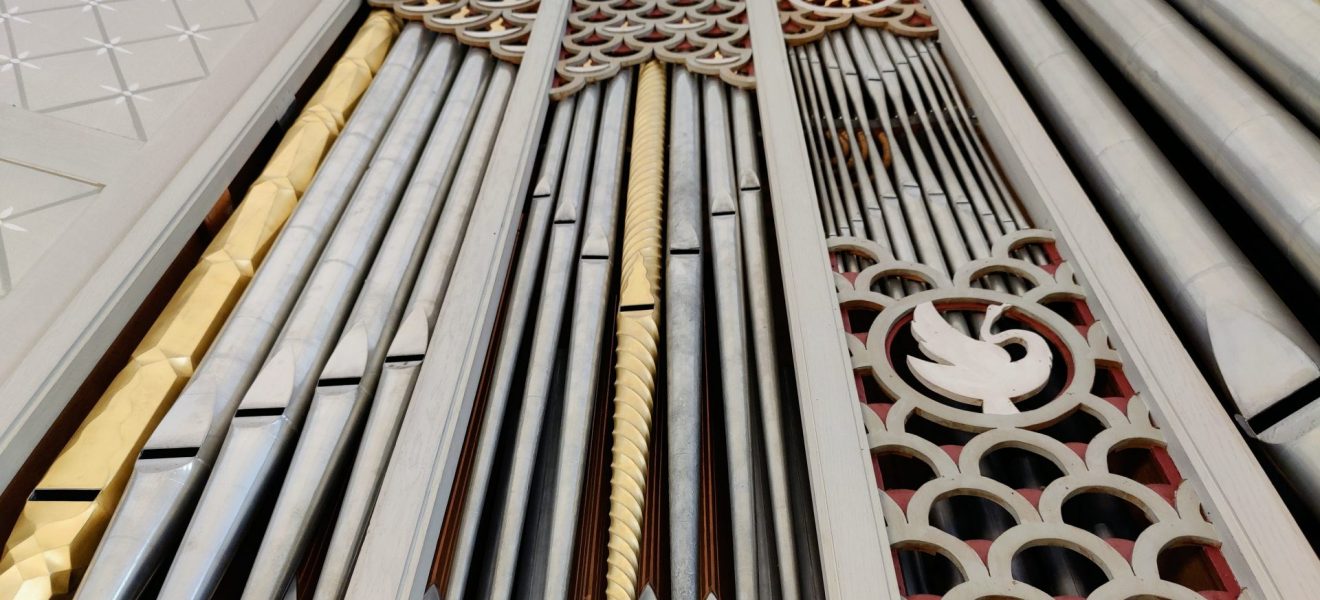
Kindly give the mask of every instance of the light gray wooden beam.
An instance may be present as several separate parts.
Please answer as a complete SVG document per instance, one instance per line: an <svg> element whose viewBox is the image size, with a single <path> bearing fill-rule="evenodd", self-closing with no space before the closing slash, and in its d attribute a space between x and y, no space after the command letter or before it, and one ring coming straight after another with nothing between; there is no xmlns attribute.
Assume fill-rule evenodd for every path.
<svg viewBox="0 0 1320 600"><path fill-rule="evenodd" d="M860 412L860 404L855 385L816 198L811 169L776 2L757 0L746 4L757 76L757 96L771 198L797 386L824 587L828 598L900 598Z"/></svg>

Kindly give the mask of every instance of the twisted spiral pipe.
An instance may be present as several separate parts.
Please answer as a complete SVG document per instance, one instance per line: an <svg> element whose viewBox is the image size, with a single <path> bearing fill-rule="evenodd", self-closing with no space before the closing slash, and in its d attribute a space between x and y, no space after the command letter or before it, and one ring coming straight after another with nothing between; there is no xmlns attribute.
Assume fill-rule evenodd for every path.
<svg viewBox="0 0 1320 600"><path fill-rule="evenodd" d="M666 98L665 68L656 60L640 67L625 212L620 285L620 306L616 338L615 392L613 421L606 596L613 600L631 600L637 597L637 581L659 343L659 292L661 275Z"/></svg>

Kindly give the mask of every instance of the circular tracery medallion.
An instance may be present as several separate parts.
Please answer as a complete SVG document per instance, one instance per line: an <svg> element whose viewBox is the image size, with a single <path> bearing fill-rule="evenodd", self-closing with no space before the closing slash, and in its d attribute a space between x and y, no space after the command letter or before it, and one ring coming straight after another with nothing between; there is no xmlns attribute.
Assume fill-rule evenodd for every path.
<svg viewBox="0 0 1320 600"><path fill-rule="evenodd" d="M895 410L912 411L957 429L978 431L1000 426L1036 427L1048 425L1072 412L1089 395L1095 376L1095 361L1090 359L1090 345L1074 326L1052 310L1018 296L988 290L967 288L954 291L938 289L911 295L886 308L870 326L866 348L875 379L889 396L896 399Z"/></svg>

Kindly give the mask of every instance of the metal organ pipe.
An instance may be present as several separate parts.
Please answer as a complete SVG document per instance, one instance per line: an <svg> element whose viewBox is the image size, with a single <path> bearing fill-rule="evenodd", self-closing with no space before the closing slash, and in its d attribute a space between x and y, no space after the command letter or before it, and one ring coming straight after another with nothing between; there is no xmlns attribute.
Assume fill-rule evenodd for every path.
<svg viewBox="0 0 1320 600"><path fill-rule="evenodd" d="M1044 10L1032 0L974 0L977 7L1088 179L1119 228L1138 249L1138 256L1155 277L1154 282L1177 311L1244 414L1251 417L1320 376L1320 349L1256 272L1114 95Z"/></svg>
<svg viewBox="0 0 1320 600"><path fill-rule="evenodd" d="M704 274L701 165L702 155L700 96L697 76L684 69L673 69L671 85L670 135L668 196L665 313L666 374L669 489L670 590L673 597L690 598L699 596L699 558L701 508L700 465L703 376L703 296Z"/></svg>
<svg viewBox="0 0 1320 600"><path fill-rule="evenodd" d="M165 558L172 541L182 533L224 439L228 423L271 346L339 218L365 173L435 37L419 24L404 28L359 106L327 156L316 178L308 189L203 361L144 447L118 509L76 594L83 598L136 598Z"/></svg>
<svg viewBox="0 0 1320 600"><path fill-rule="evenodd" d="M1312 0L1171 0L1187 17L1208 31L1237 57L1266 79L1315 126L1320 127L1320 4Z"/></svg>
<svg viewBox="0 0 1320 600"><path fill-rule="evenodd" d="M1315 287L1320 287L1320 143L1309 130L1166 4L1152 0L1129 0L1117 11L1112 3L1093 0L1060 0L1066 10L1171 124L1221 181L1239 199Z"/></svg>
<svg viewBox="0 0 1320 600"><path fill-rule="evenodd" d="M1108 87L1043 8L1032 0L975 0L975 5L1095 190L1100 201L1137 253L1158 288L1193 337L1202 356L1212 365L1241 413L1250 419L1320 377L1320 349L1222 230ZM1320 469L1311 468L1310 473L1294 471L1292 476L1320 481Z"/></svg>
<svg viewBox="0 0 1320 600"><path fill-rule="evenodd" d="M535 291L551 227L551 216L571 127L575 100L570 98L556 107L536 185L529 199L522 240L511 286L506 293L509 305L500 333L499 349L494 362L480 428L475 434L477 438L475 455L461 506L451 506L450 510L462 510L453 555L447 560L448 578L444 598L462 598L469 594L466 589L473 560L483 505L494 503L495 490L491 486L500 429L505 420L506 410L513 396L516 373L521 368L519 358L523 350L523 334L534 318Z"/></svg>
<svg viewBox="0 0 1320 600"><path fill-rule="evenodd" d="M440 180L448 180L475 120L494 59L484 52L467 50L380 247L335 346L322 371L290 462L243 594L250 598L276 598L289 588L343 468L356 450L357 433L367 416L390 342L396 331L425 252L424 240L429 238L444 205L437 193Z"/></svg>
<svg viewBox="0 0 1320 600"><path fill-rule="evenodd" d="M446 95L458 66L459 45L442 39L432 46L402 105L287 320L274 347L238 406L207 482L161 587L162 598L207 598L213 595L253 521L262 497L277 481L303 427L322 371L330 357L338 333L348 319L352 305L381 244L429 132L440 110L433 98Z"/></svg>
<svg viewBox="0 0 1320 600"><path fill-rule="evenodd" d="M503 106L507 102L508 86L501 84L495 91L489 90L494 71L506 69L492 59L493 67L483 74L475 110L464 116L465 144L455 144L449 157L436 156L434 162L425 155L415 171L426 174L409 183L408 193L442 199L441 212L427 243L423 260L410 291L410 299L386 352L384 364L341 504L315 593L316 598L339 598L344 595L396 440L416 381L423 356L458 254L494 144ZM456 97L448 102L464 102Z"/></svg>
<svg viewBox="0 0 1320 600"><path fill-rule="evenodd" d="M739 196L739 219L747 297L749 338L753 349L756 407L760 417L770 516L760 518L773 523L774 557L779 584L778 597L787 600L796 600L799 596L799 570L793 534L787 453L784 433L776 340L777 334L773 311L772 251L766 238L766 198L761 186L761 168L756 136L755 114L752 93L735 89L731 94L733 138Z"/></svg>
<svg viewBox="0 0 1320 600"><path fill-rule="evenodd" d="M593 153L600 112L601 86L592 84L580 93L572 106L566 104L556 109L573 114L572 127L560 184L555 192L556 205L547 255L543 262L544 272L534 330L526 363L526 375L508 471L505 496L498 512L497 539L493 553L487 598L507 598L513 594L525 519L532 498L537 452L549 426L548 405L560 399L555 395L554 372L561 340L570 309L568 304L576 264L577 246L581 237L581 217L587 197Z"/></svg>
<svg viewBox="0 0 1320 600"><path fill-rule="evenodd" d="M752 429L750 372L747 354L746 308L743 290L743 265L737 206L739 192L727 96L721 83L706 79L704 86L703 104L706 159L707 224L710 235L709 254L713 277L716 323L713 328L718 340L726 452L729 463L728 488L733 575L735 598L755 598L757 590L755 485L752 475L757 464L752 445Z"/></svg>
<svg viewBox="0 0 1320 600"><path fill-rule="evenodd" d="M567 597L571 586L572 550L587 470L590 431L593 413L596 409L598 381L601 365L607 358L601 350L601 342L609 333L606 328L617 225L625 167L623 160L632 103L632 71L623 71L606 85L602 106L601 127L598 132L597 155L583 225L577 272L577 286L573 297L574 315L569 329L570 348L566 367L561 437L557 448L558 460L554 483L553 513L550 517L551 543L543 586L532 592L534 596Z"/></svg>

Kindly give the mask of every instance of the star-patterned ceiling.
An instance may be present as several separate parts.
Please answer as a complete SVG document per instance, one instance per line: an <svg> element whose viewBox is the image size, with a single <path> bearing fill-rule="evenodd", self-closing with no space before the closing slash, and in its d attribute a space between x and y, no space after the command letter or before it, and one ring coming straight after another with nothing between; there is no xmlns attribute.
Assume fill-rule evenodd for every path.
<svg viewBox="0 0 1320 600"><path fill-rule="evenodd" d="M0 0L0 103L6 104L136 140L147 140L188 95L275 0Z"/></svg>

